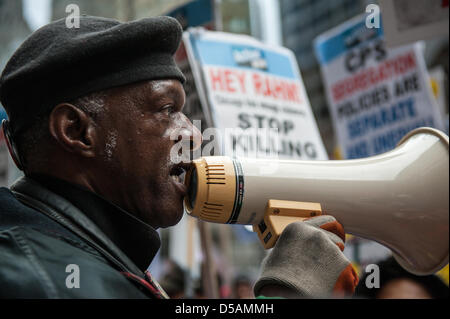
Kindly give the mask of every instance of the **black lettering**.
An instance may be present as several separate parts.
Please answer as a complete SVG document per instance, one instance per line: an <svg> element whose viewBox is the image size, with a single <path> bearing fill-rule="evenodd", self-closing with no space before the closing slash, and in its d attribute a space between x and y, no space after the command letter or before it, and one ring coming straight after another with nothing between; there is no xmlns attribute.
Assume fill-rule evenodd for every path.
<svg viewBox="0 0 450 319"><path fill-rule="evenodd" d="M384 41L385 40L380 40L376 42L374 46L375 56L376 61L381 61L385 59L387 55L387 52L385 48Z"/></svg>
<svg viewBox="0 0 450 319"><path fill-rule="evenodd" d="M239 122L238 127L243 128L241 129L246 129L251 127L251 124L248 117L248 114L244 113L240 113L238 116Z"/></svg>
<svg viewBox="0 0 450 319"><path fill-rule="evenodd" d="M255 115L256 120L257 118L258 124L258 128L263 128L263 121L265 118L265 116L261 115Z"/></svg>

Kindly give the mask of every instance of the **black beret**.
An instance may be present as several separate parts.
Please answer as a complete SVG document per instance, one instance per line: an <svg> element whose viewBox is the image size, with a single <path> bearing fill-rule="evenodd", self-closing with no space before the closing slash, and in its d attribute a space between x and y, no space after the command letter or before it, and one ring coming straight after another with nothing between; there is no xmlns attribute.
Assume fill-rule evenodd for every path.
<svg viewBox="0 0 450 319"><path fill-rule="evenodd" d="M90 93L105 89L147 80L168 79L177 79L184 84L185 78L175 63L173 56L179 45L182 34L182 28L176 20L170 17L147 18L125 23L110 19L90 16L80 16L80 28L67 28L65 19L58 20L41 28L28 37L12 56L4 69L0 78L0 99L10 119L14 134L31 124L36 117L50 112L53 107L62 102L67 102Z"/></svg>

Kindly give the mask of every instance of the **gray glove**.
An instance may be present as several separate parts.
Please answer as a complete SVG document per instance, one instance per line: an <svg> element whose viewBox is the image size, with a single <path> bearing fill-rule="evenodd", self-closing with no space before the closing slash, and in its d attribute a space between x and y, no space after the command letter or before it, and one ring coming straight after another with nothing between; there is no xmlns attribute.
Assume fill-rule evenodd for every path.
<svg viewBox="0 0 450 319"><path fill-rule="evenodd" d="M314 298L340 297L346 294L352 294L358 282L358 277L351 264L342 252L344 248L345 234L342 226L331 216L324 215L308 219L302 222L297 222L289 224L282 233L273 249L263 263L261 275L254 287L255 296L265 295L266 288L280 287L289 293L283 297Z"/></svg>

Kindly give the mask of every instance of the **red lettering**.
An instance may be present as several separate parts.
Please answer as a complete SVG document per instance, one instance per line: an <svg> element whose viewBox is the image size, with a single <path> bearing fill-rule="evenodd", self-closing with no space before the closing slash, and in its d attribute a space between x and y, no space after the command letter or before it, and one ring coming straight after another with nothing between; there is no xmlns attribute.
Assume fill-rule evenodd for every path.
<svg viewBox="0 0 450 319"><path fill-rule="evenodd" d="M240 85L240 89L242 93L246 93L246 88L245 84L246 74L243 70L243 72L240 72L236 71L236 76L238 80Z"/></svg>
<svg viewBox="0 0 450 319"><path fill-rule="evenodd" d="M287 84L286 89L287 96L286 99L292 101L300 103L302 102L300 98L299 88L297 84L295 83L291 83L293 84Z"/></svg>
<svg viewBox="0 0 450 319"><path fill-rule="evenodd" d="M272 96L273 94L271 90L271 83L268 81L270 81L269 77L265 77L265 88L264 95L267 96Z"/></svg>
<svg viewBox="0 0 450 319"><path fill-rule="evenodd" d="M224 90L223 83L223 79L222 72L219 70L218 69L216 74L214 71L214 69L209 69L210 79L212 87L212 90L218 90L217 87L218 84L219 86L219 90Z"/></svg>
<svg viewBox="0 0 450 319"><path fill-rule="evenodd" d="M234 87L232 86L233 80L233 73L232 71L227 69L224 73L225 77L226 89L228 92L234 92L236 91Z"/></svg>
<svg viewBox="0 0 450 319"><path fill-rule="evenodd" d="M261 95L262 93L262 83L261 78L258 73L254 73L253 76L253 81L255 93L258 95Z"/></svg>
<svg viewBox="0 0 450 319"><path fill-rule="evenodd" d="M294 82L288 81L270 76L265 76L255 73L254 72L252 76L254 91L256 95L262 95L268 97L294 102L301 103L300 92L298 84Z"/></svg>
<svg viewBox="0 0 450 319"><path fill-rule="evenodd" d="M414 52L409 52L401 56L398 56L393 59L382 62L375 67L369 68L347 78L337 82L331 88L333 98L336 102L344 98L352 95L356 92L364 90L390 78L401 75L416 67L416 62Z"/></svg>
<svg viewBox="0 0 450 319"><path fill-rule="evenodd" d="M245 84L246 77L246 73L228 69L217 69L209 68L209 78L211 85L212 91L224 91L232 93L239 91L246 94L246 88Z"/></svg>

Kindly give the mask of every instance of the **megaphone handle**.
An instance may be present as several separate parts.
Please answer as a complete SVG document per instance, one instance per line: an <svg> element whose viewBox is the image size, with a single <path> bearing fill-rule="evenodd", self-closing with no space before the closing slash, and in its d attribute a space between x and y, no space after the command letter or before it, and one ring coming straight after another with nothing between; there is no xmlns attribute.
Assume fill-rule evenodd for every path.
<svg viewBox="0 0 450 319"><path fill-rule="evenodd" d="M320 203L302 202L295 201L275 200L270 199L267 204L263 220L261 220L259 224L253 225L253 230L257 233L259 238L265 249L269 249L273 247L286 226L291 223L304 220L311 217L322 215L322 211Z"/></svg>

